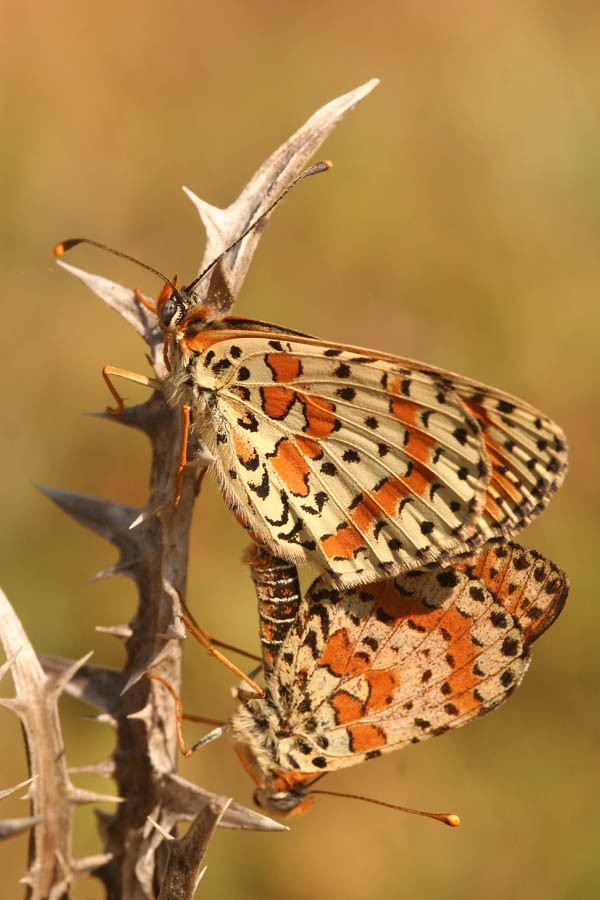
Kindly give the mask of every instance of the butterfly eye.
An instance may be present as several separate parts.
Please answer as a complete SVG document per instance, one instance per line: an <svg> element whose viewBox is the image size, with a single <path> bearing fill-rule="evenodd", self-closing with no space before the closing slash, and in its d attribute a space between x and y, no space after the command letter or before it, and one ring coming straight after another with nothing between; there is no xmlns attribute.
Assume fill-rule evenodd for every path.
<svg viewBox="0 0 600 900"><path fill-rule="evenodd" d="M162 305L160 309L159 315L161 323L166 327L168 327L177 310L177 302L172 298L165 301Z"/></svg>
<svg viewBox="0 0 600 900"><path fill-rule="evenodd" d="M305 795L294 790L271 792L262 788L258 788L254 791L253 800L256 806L260 808L266 809L272 812L284 815L295 809L307 800Z"/></svg>

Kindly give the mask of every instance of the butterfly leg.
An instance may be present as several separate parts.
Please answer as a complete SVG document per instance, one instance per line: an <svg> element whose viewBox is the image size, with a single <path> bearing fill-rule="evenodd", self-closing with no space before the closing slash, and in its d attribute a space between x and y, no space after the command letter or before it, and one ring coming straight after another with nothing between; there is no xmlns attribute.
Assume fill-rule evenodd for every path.
<svg viewBox="0 0 600 900"><path fill-rule="evenodd" d="M160 683L167 689L174 701L175 705L177 740L180 752L185 757L191 756L199 746L200 742L196 744L189 750L186 749L183 736L182 722L185 720L205 724L209 724L219 726L223 726L227 723L217 720L183 713L183 704L181 699L176 693L170 684L160 676L155 674L147 673L147 677Z"/></svg>
<svg viewBox="0 0 600 900"><path fill-rule="evenodd" d="M180 501L182 489L184 472L188 463L187 458L187 448L190 424L190 415L191 407L187 404L183 404L181 408L182 431L177 472L175 478L175 488L172 506L177 507Z"/></svg>
<svg viewBox="0 0 600 900"><path fill-rule="evenodd" d="M124 410L124 400L113 385L110 376L116 376L121 377L129 381L144 385L144 386L156 389L160 389L160 383L154 379L144 375L115 367L107 365L102 368L102 375L109 390L117 403L117 407L107 407L107 411L113 415L119 415Z"/></svg>
<svg viewBox="0 0 600 900"><path fill-rule="evenodd" d="M204 636L201 631L196 628L182 616L180 618L185 628L208 652L240 678L252 689L253 693L247 696L253 699L262 699L266 696L263 689L247 675L216 649Z"/></svg>
<svg viewBox="0 0 600 900"><path fill-rule="evenodd" d="M202 446L194 459L187 459L188 442L190 427L190 417L191 407L185 403L181 408L181 420L182 428L174 490L171 504L175 509L180 501L185 469L190 467L199 469L194 485L194 495L198 496L207 467L213 460L213 456Z"/></svg>
<svg viewBox="0 0 600 900"><path fill-rule="evenodd" d="M141 293L139 289L135 288L134 292L136 300L143 306L150 311L155 314L157 313L157 309L156 305L150 301Z"/></svg>

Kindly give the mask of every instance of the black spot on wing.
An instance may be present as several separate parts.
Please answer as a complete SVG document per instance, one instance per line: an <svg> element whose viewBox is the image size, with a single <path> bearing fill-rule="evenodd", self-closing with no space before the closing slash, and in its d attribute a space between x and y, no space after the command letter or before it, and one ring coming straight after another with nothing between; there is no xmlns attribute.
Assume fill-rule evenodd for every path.
<svg viewBox="0 0 600 900"><path fill-rule="evenodd" d="M228 369L231 368L232 364L229 360L225 358L216 362L212 367L212 371L216 374L221 374Z"/></svg>
<svg viewBox="0 0 600 900"><path fill-rule="evenodd" d="M305 505L301 506L302 510L312 515L317 515L321 513L325 504L328 500L328 494L322 491L318 491L314 496L315 506Z"/></svg>
<svg viewBox="0 0 600 900"><path fill-rule="evenodd" d="M249 489L255 493L260 499L266 499L270 489L268 472L263 463L263 476L260 484L256 484L249 482L248 485Z"/></svg>
<svg viewBox="0 0 600 900"><path fill-rule="evenodd" d="M347 378L351 375L351 370L349 366L344 363L340 363L333 373L336 377L341 378Z"/></svg>

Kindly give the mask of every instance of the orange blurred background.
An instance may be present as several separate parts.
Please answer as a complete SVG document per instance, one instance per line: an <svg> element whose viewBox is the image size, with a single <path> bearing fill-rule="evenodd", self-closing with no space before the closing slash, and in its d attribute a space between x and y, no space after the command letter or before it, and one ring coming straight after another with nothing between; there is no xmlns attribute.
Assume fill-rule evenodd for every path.
<svg viewBox="0 0 600 900"><path fill-rule="evenodd" d="M94 648L94 662L119 666L122 648L93 627L126 621L134 611L134 587L125 579L86 584L86 579L115 560L115 550L68 519L32 487L31 481L141 505L145 499L149 452L142 436L81 413L102 409L109 399L99 373L104 363L146 372L143 345L109 309L52 261L51 248L60 239L84 234L119 248L185 281L195 274L203 246L203 229L180 184L217 206L227 206L266 156L322 104L377 74L383 82L337 129L321 151L336 162L332 173L301 185L276 213L265 234L235 311L319 335L428 361L521 395L563 424L571 443L571 470L564 489L522 539L567 570L573 588L564 615L535 648L532 669L510 704L468 729L330 777L328 786L427 809L457 811L464 823L456 832L372 806L322 797L288 834L217 833L199 895L232 898L390 898L589 898L598 896L598 635L600 616L596 592L598 541L598 285L600 281L600 6L583 2L432 3L374 0L368 4L193 2L4 2L0 67L5 90L1 154L6 181L1 249L4 275L1 582L38 651L76 657ZM238 560L246 540L212 485L206 483L196 511L188 600L209 632L248 648L256 647L257 614L248 575ZM210 716L228 716L232 678L191 644L186 645L184 694L187 710ZM180 766L181 773L204 786L250 804L252 785L230 749L213 743ZM90 709L65 698L63 708L68 764L88 764L109 754L113 736L107 727L82 718ZM160 287L149 274L90 248L80 248L68 261L154 295ZM0 789L26 777L25 757L15 716L1 711ZM0 845L0 888L4 896L20 896L27 841L22 836ZM78 810L75 850L78 855L100 852L92 809ZM25 815L26 804L14 797L2 802L1 817ZM101 886L92 881L76 885L74 898L100 898ZM106 782L79 777L77 784L107 791ZM129 400L145 396L132 386Z"/></svg>

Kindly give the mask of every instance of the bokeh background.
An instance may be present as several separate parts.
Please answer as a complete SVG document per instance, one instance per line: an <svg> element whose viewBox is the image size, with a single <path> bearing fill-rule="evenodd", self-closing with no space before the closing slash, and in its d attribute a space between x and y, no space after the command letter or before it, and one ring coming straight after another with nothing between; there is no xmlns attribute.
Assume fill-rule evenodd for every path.
<svg viewBox="0 0 600 900"><path fill-rule="evenodd" d="M3 271L0 579L38 650L77 658L93 647L96 661L118 666L122 648L93 628L125 621L134 610L134 588L125 579L89 584L85 580L115 559L114 549L66 518L32 487L32 482L143 504L149 450L141 436L82 413L102 409L109 399L99 374L105 362L145 372L144 348L116 315L53 263L51 248L58 239L83 234L107 242L188 281L195 274L204 241L200 221L179 187L184 183L213 204L227 206L265 157L320 105L377 74L383 82L337 129L322 151L336 162L333 172L299 187L269 223L236 311L341 341L372 346L459 371L525 397L562 423L571 441L571 470L564 489L522 539L562 566L571 577L571 595L564 615L535 648L533 667L511 703L472 727L329 778L330 789L353 791L427 809L458 811L464 823L457 831L364 804L324 798L285 835L220 832L211 845L203 890L222 898L480 898L593 898L600 893L598 850L598 530L600 199L600 9L596 3L506 0L503 4L409 0L334 3L220 2L3 2L0 63L4 91L2 171L5 182L0 249ZM256 613L249 578L238 560L246 541L211 484L198 503L192 547L189 600L206 629L244 647L256 647ZM184 695L188 711L226 717L232 680L190 643L186 646ZM230 749L214 744L181 765L183 774L249 804L252 786ZM75 766L101 759L113 746L110 729L82 717L90 708L63 701L67 760ZM19 726L11 713L0 711L0 788L27 777ZM149 274L83 247L69 261L152 294L160 287ZM0 845L0 893L18 898L26 855L25 837ZM79 810L74 849L80 856L100 850L91 809ZM75 898L101 898L100 886L91 881L77 885ZM2 817L25 814L23 800L4 800ZM106 791L106 783L79 778L79 784Z"/></svg>

